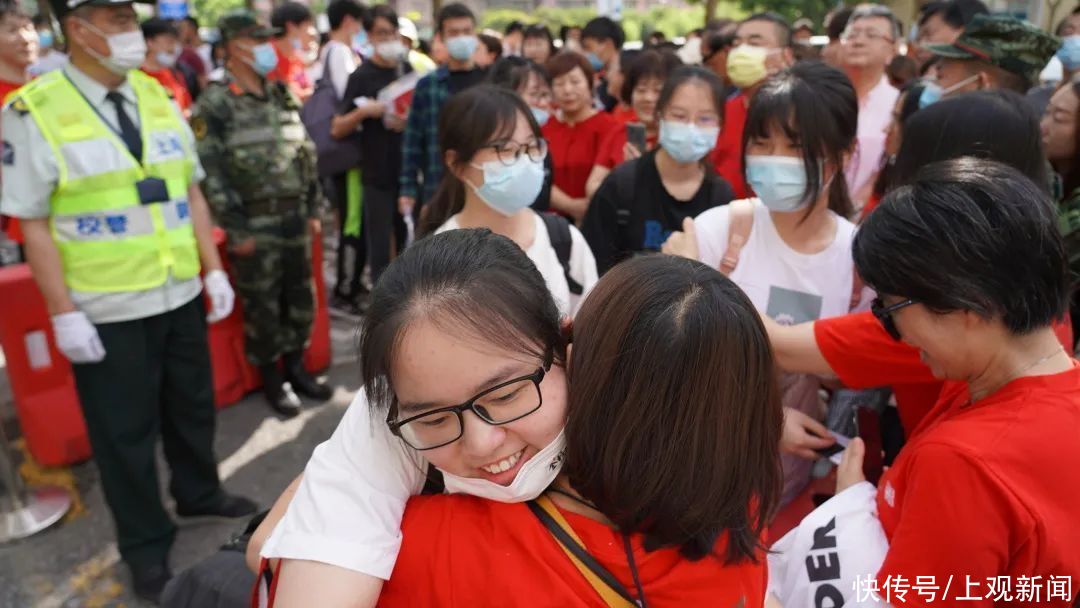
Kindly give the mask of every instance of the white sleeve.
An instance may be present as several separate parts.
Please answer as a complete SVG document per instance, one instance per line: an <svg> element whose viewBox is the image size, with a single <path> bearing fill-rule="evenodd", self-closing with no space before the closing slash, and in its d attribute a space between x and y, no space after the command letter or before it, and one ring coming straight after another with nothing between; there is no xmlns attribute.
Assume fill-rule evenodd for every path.
<svg viewBox="0 0 1080 608"><path fill-rule="evenodd" d="M699 252L699 261L713 268L719 268L721 260L727 248L729 232L729 210L727 205L706 210L695 219L695 228L697 236Z"/></svg>
<svg viewBox="0 0 1080 608"><path fill-rule="evenodd" d="M2 152L2 193L0 197L0 212L8 216L25 219L44 219L51 215L50 197L57 184L59 172L52 150L29 112L16 110L9 104L3 109L0 129Z"/></svg>
<svg viewBox="0 0 1080 608"><path fill-rule="evenodd" d="M586 240L576 226L570 224L571 244L571 250L569 264L570 276L582 286L583 290L581 295L570 294L570 316L575 316L581 304L598 280L598 272L594 256Z"/></svg>
<svg viewBox="0 0 1080 608"><path fill-rule="evenodd" d="M336 45L329 50L328 68L330 71L331 82L337 98L341 99L343 98L349 77L356 67L356 65L351 53L342 45ZM345 50L345 52L334 52L332 51L340 46L340 50Z"/></svg>
<svg viewBox="0 0 1080 608"><path fill-rule="evenodd" d="M386 425L375 419L362 388L330 439L317 446L305 469L303 479L285 514L262 549L262 557L301 559L322 562L383 579L389 579L397 557L402 537L400 526L407 500L421 491L426 475L427 462L391 434Z"/></svg>

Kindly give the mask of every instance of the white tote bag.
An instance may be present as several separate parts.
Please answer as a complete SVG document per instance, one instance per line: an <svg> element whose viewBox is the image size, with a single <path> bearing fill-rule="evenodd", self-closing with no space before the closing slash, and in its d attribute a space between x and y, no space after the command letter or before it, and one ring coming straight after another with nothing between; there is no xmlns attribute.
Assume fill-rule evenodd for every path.
<svg viewBox="0 0 1080 608"><path fill-rule="evenodd" d="M881 567L888 549L888 543L877 515L875 499L877 489L868 482L862 482L836 495L808 515L800 524L773 545L769 557L769 590L785 608L827 608L839 606L888 606L869 593L869 582Z"/></svg>

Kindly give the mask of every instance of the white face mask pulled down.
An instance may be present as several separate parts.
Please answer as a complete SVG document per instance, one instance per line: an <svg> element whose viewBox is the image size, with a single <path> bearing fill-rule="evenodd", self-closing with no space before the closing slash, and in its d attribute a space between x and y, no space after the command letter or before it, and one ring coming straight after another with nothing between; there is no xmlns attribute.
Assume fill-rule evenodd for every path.
<svg viewBox="0 0 1080 608"><path fill-rule="evenodd" d="M106 40L110 51L108 56L102 55L85 46L86 51L105 67L114 73L122 76L131 70L139 67L146 57L147 49L144 37L140 30L111 34L107 34L86 20L81 20L83 25Z"/></svg>
<svg viewBox="0 0 1080 608"><path fill-rule="evenodd" d="M500 485L485 479L461 477L442 471L446 492L450 493L467 494L503 503L513 503L524 502L535 499L547 489L559 474L564 460L565 440L565 431L561 430L555 439L525 463L521 467L510 486Z"/></svg>

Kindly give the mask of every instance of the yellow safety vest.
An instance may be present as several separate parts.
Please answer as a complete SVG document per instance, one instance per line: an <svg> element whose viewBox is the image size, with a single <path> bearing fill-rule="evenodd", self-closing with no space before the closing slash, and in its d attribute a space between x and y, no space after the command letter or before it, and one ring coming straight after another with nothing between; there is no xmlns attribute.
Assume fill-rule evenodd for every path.
<svg viewBox="0 0 1080 608"><path fill-rule="evenodd" d="M44 75L19 90L14 97L22 100L54 153L59 171L58 183L51 196L50 229L60 251L66 284L71 289L87 292L123 292L150 289L164 284L170 275L181 280L197 277L200 267L187 196L192 177L194 153L184 135L183 125L163 88L154 79L135 70L126 76L136 94L143 147L143 159L135 159L116 133L104 121L60 69ZM141 205L136 183L149 177L164 179L169 201Z"/></svg>

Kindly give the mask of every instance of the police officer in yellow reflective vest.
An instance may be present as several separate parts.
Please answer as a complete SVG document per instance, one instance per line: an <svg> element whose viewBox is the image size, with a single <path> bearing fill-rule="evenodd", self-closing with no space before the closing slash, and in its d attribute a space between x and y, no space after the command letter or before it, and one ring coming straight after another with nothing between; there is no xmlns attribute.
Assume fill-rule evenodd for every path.
<svg viewBox="0 0 1080 608"><path fill-rule="evenodd" d="M160 434L171 473L169 488L179 517L245 517L257 509L252 501L225 493L219 481L213 447L215 419L214 396L206 334L207 324L230 314L234 297L212 239L209 210L198 185L204 174L196 154L193 135L162 87L137 70L147 50L130 0L52 0L70 46L70 65L35 80L12 94L2 112L3 184L0 212L22 219L27 258L50 313L57 347L70 360L104 493L114 518L120 554L131 568L136 594L155 600L170 577L167 558L177 528L162 505L155 462L155 444ZM204 287L211 303L209 316L201 296Z"/></svg>

